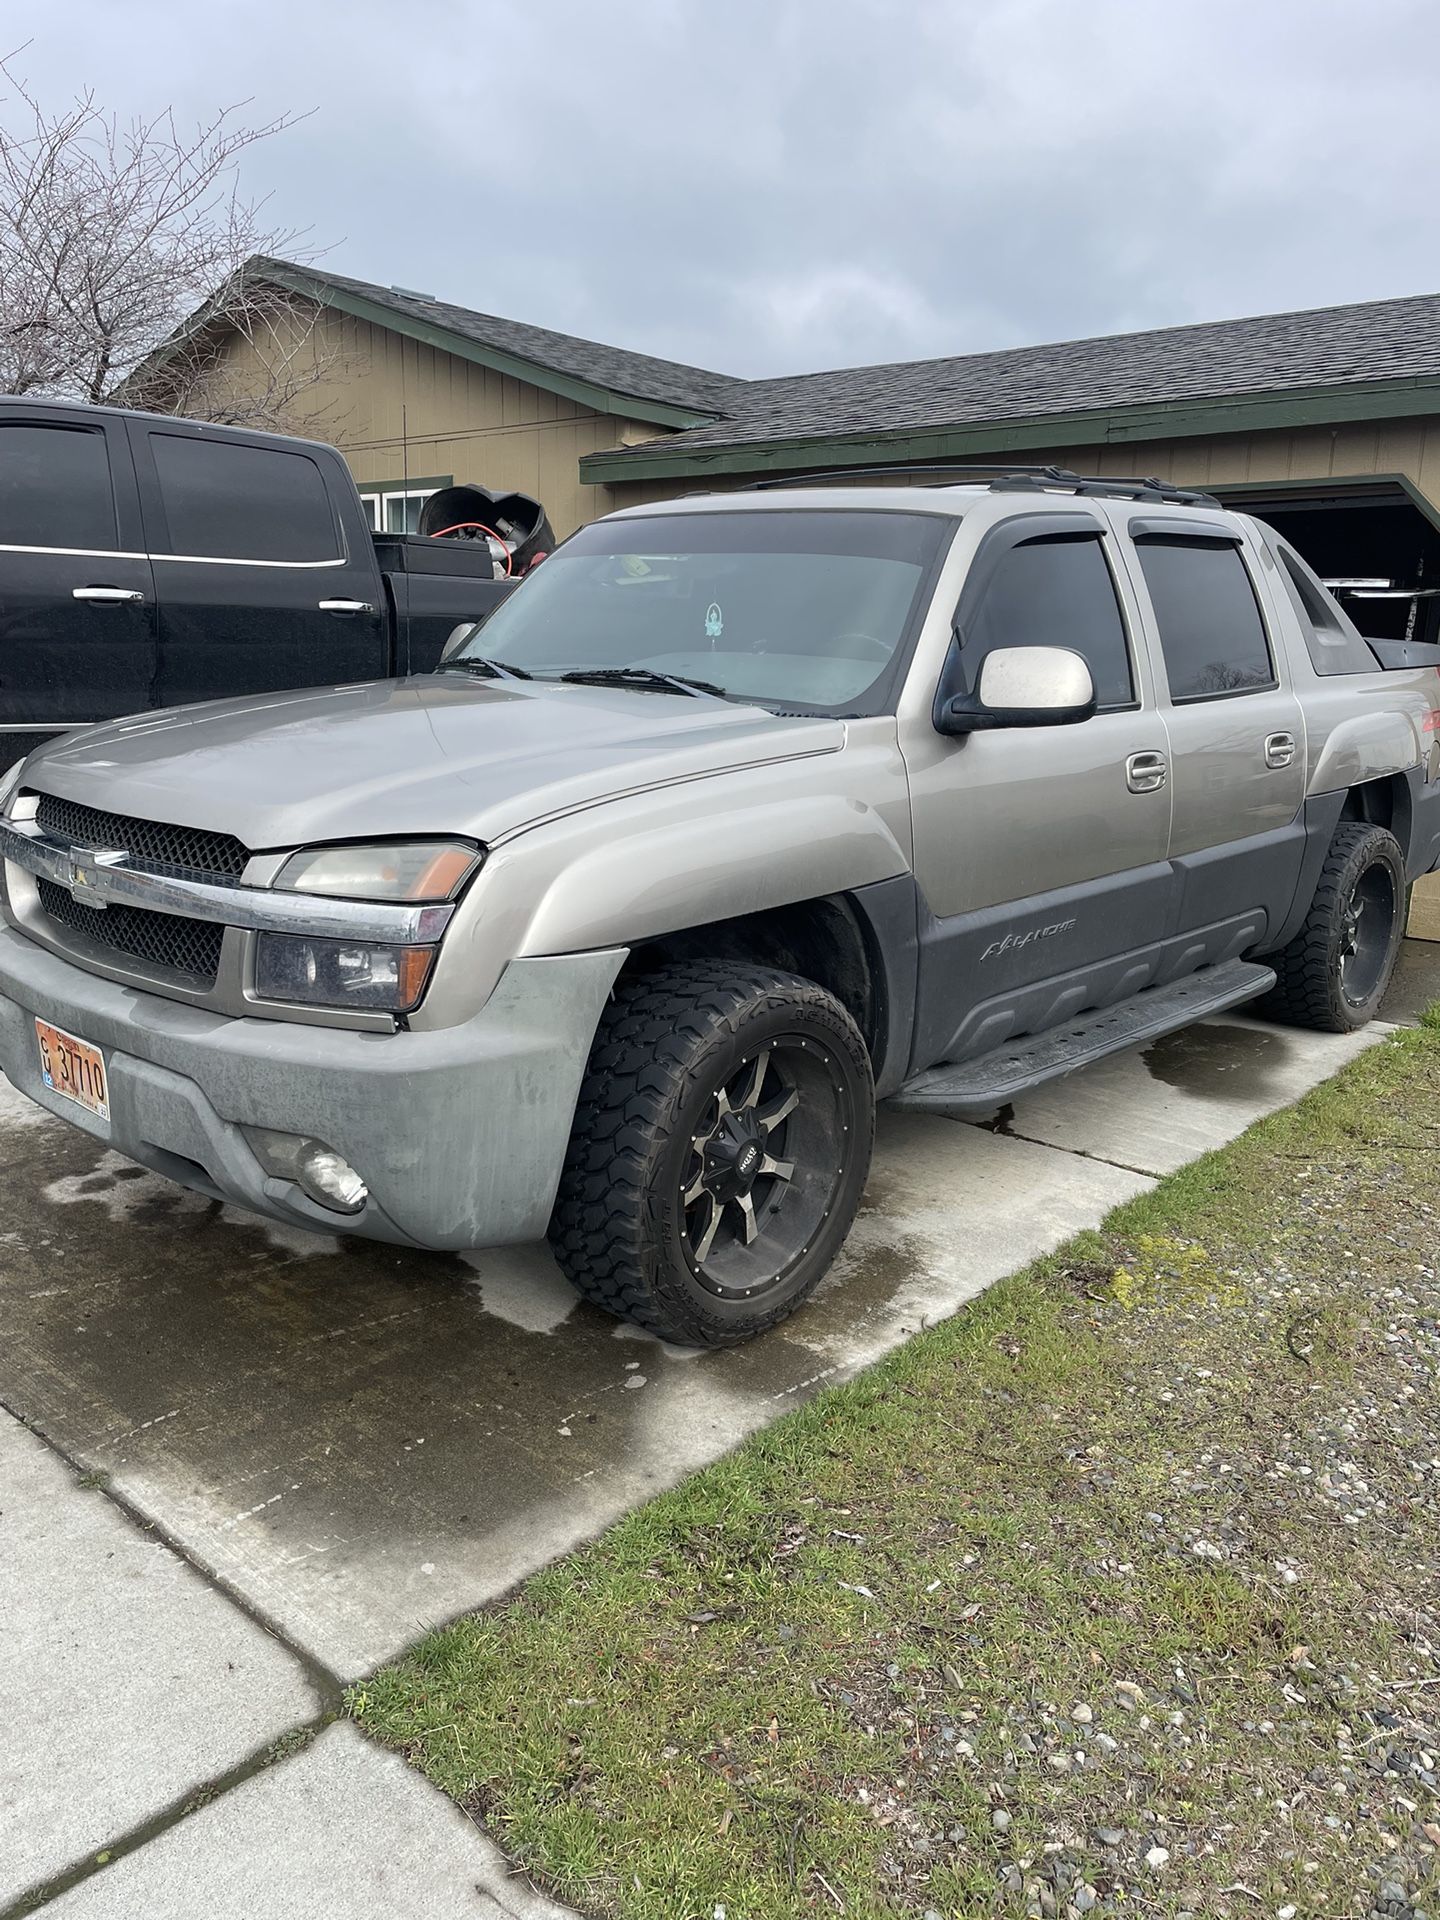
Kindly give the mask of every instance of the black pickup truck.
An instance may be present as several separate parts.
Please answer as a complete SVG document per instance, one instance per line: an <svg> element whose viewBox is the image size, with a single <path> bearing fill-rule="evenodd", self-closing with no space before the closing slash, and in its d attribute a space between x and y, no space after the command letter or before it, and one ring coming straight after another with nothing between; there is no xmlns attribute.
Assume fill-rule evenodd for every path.
<svg viewBox="0 0 1440 1920"><path fill-rule="evenodd" d="M118 409L0 397L0 768L60 731L152 707L428 670L459 621L482 618L509 588L486 541L372 534L350 472L336 449L320 443Z"/></svg>

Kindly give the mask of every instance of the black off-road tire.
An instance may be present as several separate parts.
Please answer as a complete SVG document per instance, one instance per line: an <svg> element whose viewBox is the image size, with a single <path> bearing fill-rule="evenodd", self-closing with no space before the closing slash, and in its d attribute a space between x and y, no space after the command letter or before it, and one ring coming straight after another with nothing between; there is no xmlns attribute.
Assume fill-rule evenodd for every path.
<svg viewBox="0 0 1440 1920"><path fill-rule="evenodd" d="M874 1132L874 1089L867 1047L853 1019L832 995L803 977L755 964L694 961L621 981L600 1025L580 1094L575 1123L549 1230L551 1248L571 1283L589 1301L678 1345L736 1345L785 1319L823 1279L851 1227L868 1171ZM743 1270L733 1289L719 1289L694 1256L693 1212L686 1212L686 1194L707 1164L698 1145L722 1109L719 1090L743 1083L762 1059L793 1062L809 1094L788 1111L825 1108L826 1123L771 1120L783 1152L836 1138L833 1166L819 1167L824 1151L811 1152L809 1172L796 1161L793 1188L782 1194L779 1179L748 1189L757 1238L730 1251ZM747 1263L775 1257L781 1261L772 1280L745 1270ZM773 1224L774 1242L765 1246L766 1218ZM785 1106L783 1089L768 1111Z"/></svg>
<svg viewBox="0 0 1440 1920"><path fill-rule="evenodd" d="M1256 1012L1285 1023L1330 1032L1351 1032L1367 1024L1374 1016L1388 986L1403 938L1407 892L1403 852L1390 831L1358 821L1340 825L1330 846L1305 923L1282 951L1265 959L1277 971L1277 986L1253 1004ZM1353 940L1356 907L1363 900L1369 941L1364 966L1356 971L1346 943Z"/></svg>

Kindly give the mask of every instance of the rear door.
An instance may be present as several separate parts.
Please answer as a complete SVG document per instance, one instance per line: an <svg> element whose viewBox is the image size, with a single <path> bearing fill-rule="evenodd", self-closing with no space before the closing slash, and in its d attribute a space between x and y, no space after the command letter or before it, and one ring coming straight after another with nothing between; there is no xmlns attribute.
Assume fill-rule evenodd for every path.
<svg viewBox="0 0 1440 1920"><path fill-rule="evenodd" d="M143 550L136 485L122 422L102 414L71 417L51 409L6 406L0 421L0 760L6 765L52 734L83 723L125 714L151 705L156 662L155 602L150 566Z"/></svg>
<svg viewBox="0 0 1440 1920"><path fill-rule="evenodd" d="M1292 686L1280 636L1270 630L1268 604L1241 532L1229 522L1173 514L1127 518L1136 588L1151 612L1161 713L1169 736L1172 800L1170 856L1181 877L1180 929L1197 935L1196 965L1247 949L1285 916L1298 878L1304 838L1301 821L1306 763L1303 712Z"/></svg>
<svg viewBox="0 0 1440 1920"><path fill-rule="evenodd" d="M382 677L389 668L388 632L374 552L367 531L345 526L327 465L339 459L311 447L252 443L178 421L155 426L131 425L159 598L158 703L166 706L256 692Z"/></svg>

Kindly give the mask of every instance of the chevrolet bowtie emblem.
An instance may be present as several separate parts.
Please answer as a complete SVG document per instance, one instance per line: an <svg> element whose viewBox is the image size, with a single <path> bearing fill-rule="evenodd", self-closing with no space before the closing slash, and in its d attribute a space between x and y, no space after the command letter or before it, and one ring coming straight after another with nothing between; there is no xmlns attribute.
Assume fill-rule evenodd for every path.
<svg viewBox="0 0 1440 1920"><path fill-rule="evenodd" d="M130 857L127 849L90 849L71 848L69 855L68 887L73 899L78 903L95 910L104 910L108 903L96 893L97 882L102 871L123 865Z"/></svg>

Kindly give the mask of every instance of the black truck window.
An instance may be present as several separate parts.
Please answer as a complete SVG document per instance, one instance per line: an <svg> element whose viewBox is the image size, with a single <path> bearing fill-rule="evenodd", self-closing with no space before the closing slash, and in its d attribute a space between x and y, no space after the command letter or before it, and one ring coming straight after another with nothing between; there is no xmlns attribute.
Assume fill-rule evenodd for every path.
<svg viewBox="0 0 1440 1920"><path fill-rule="evenodd" d="M1156 616L1172 701L1204 700L1272 688L1276 683L1264 625L1250 577L1238 547L1230 543L1149 536L1137 541L1137 549Z"/></svg>
<svg viewBox="0 0 1440 1920"><path fill-rule="evenodd" d="M194 559L307 562L333 561L344 556L330 498L320 466L306 455L234 442L156 432L149 436L174 554Z"/></svg>
<svg viewBox="0 0 1440 1920"><path fill-rule="evenodd" d="M0 545L113 552L117 546L117 525L106 438L102 429L18 423L0 425Z"/></svg>
<svg viewBox="0 0 1440 1920"><path fill-rule="evenodd" d="M1122 707L1134 702L1133 684L1126 634L1112 576L1098 537L1040 539L1019 544L1004 556L972 617L966 621L965 654L975 676L985 655L997 648L1034 645L1068 647L1081 654L1090 668L1097 704L1102 708Z"/></svg>

